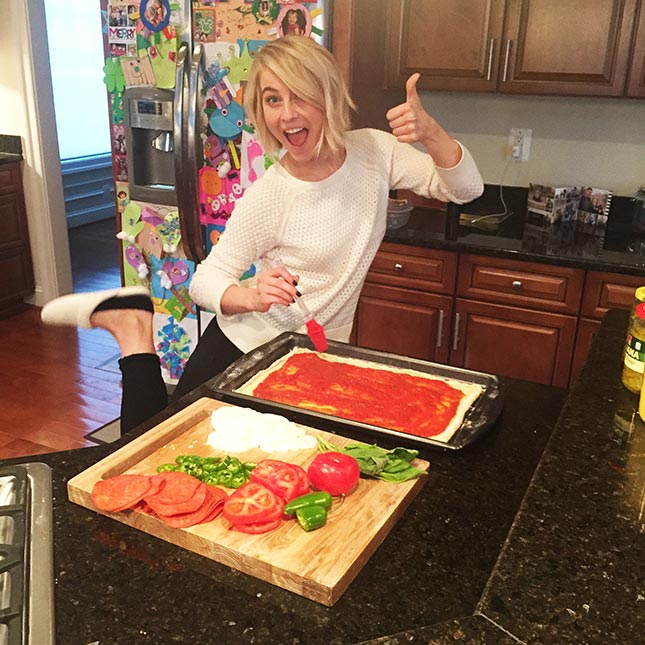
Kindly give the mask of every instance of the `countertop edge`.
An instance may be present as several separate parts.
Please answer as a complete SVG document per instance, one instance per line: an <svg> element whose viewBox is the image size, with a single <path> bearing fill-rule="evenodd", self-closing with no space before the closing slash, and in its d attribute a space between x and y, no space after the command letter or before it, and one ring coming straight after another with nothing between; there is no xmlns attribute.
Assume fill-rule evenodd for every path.
<svg viewBox="0 0 645 645"><path fill-rule="evenodd" d="M645 559L640 558L642 574L628 566L619 571L585 570L584 564L604 555L602 549L610 551L613 559L618 557L615 546L617 523L609 521L603 526L582 525L569 542L558 542L555 553L549 549L547 536L552 530L558 535L558 522L580 524L577 512L606 492L600 490L604 482L603 459L590 452L588 459L600 472L589 467L583 473L580 460L569 457L566 477L573 490L567 488L566 505L576 509L573 513L564 510L565 520L555 515L557 503L552 499L563 496L560 479L562 460L582 449L581 425L586 425L582 432L598 444L598 422L595 408L581 417L581 410L587 403L585 396L591 381L618 397L631 396L620 384L623 338L627 326L628 312L612 310L604 318L581 374L566 400L553 432L546 445L475 611L471 615L365 642L372 644L402 645L416 639L438 645L458 642L534 643L541 642L582 642L615 643L638 642L638 635L645 632L645 614L639 621L637 612L626 612L625 596L634 591L633 601L637 603L640 597L633 589L638 579L645 580ZM620 590L613 602L609 588ZM578 568L568 578L563 575L573 566ZM605 581L604 589L597 589L599 577ZM630 564L640 561L636 552L630 559ZM605 405L608 415L612 415L615 407ZM606 561L599 568L608 570L612 568ZM627 614L632 616L631 622L624 619ZM591 490L595 481L597 490Z"/></svg>

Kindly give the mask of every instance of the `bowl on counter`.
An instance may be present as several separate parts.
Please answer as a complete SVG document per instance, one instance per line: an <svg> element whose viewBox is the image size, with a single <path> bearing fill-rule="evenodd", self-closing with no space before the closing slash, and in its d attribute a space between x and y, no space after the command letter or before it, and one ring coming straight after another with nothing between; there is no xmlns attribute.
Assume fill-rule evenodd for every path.
<svg viewBox="0 0 645 645"><path fill-rule="evenodd" d="M411 213L414 207L405 200L394 199L388 198L387 221L387 229L397 229L406 225L409 219Z"/></svg>

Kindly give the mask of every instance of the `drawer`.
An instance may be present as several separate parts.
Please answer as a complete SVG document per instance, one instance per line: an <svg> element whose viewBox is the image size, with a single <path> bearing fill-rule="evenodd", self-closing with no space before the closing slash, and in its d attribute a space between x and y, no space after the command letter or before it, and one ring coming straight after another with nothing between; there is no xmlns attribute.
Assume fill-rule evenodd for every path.
<svg viewBox="0 0 645 645"><path fill-rule="evenodd" d="M559 266L472 255L461 255L457 285L457 295L466 298L513 305L524 308L573 314L578 314L581 301L585 274L584 270Z"/></svg>
<svg viewBox="0 0 645 645"><path fill-rule="evenodd" d="M366 278L366 282L438 293L453 294L457 271L457 254L452 252L401 245L386 242L382 244L373 261Z"/></svg>
<svg viewBox="0 0 645 645"><path fill-rule="evenodd" d="M645 277L604 272L588 271L581 309L581 315L590 318L601 319L609 309L630 309L635 299L634 293L637 288L645 285Z"/></svg>

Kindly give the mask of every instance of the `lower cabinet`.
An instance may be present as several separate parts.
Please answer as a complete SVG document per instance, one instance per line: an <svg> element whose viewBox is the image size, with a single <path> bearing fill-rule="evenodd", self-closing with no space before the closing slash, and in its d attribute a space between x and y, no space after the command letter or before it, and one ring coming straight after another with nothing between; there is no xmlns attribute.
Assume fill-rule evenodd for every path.
<svg viewBox="0 0 645 645"><path fill-rule="evenodd" d="M575 316L528 310L509 306L456 298L453 339L449 362L458 367L508 376L561 387L567 387L575 340L577 320Z"/></svg>
<svg viewBox="0 0 645 645"><path fill-rule="evenodd" d="M637 276L595 271L587 271L584 293L580 310L580 316L574 356L571 369L570 381L571 385L575 382L583 366L595 334L605 313L611 309L630 309L635 301L635 292L638 287L645 286L645 278Z"/></svg>
<svg viewBox="0 0 645 645"><path fill-rule="evenodd" d="M16 162L0 164L0 317L8 316L24 308L24 298L34 292L34 278L26 216L20 164Z"/></svg>
<svg viewBox="0 0 645 645"><path fill-rule="evenodd" d="M452 317L452 297L392 287L365 284L358 306L356 332L356 344L367 348L385 351L420 359L444 363L448 362L450 322Z"/></svg>
<svg viewBox="0 0 645 645"><path fill-rule="evenodd" d="M364 347L480 371L567 388L577 379L604 313L611 308L630 309L636 287L645 285L645 277L585 270L576 268L384 243L375 258L360 297L351 342Z"/></svg>
<svg viewBox="0 0 645 645"><path fill-rule="evenodd" d="M570 385L573 385L577 379L584 364L595 334L600 327L602 321L581 318L578 325L578 329L576 337L575 349L571 368L570 381Z"/></svg>

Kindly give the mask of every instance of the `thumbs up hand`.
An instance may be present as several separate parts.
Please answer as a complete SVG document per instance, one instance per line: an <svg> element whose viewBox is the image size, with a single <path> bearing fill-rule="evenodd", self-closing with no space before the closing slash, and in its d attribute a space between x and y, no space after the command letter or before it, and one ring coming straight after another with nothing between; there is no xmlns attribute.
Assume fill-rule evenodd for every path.
<svg viewBox="0 0 645 645"><path fill-rule="evenodd" d="M392 108L387 112L386 116L393 133L400 142L412 143L426 139L433 139L433 134L437 133L440 127L434 119L426 113L421 104L416 87L417 82L420 77L420 73L415 73L406 81L406 102Z"/></svg>
<svg viewBox="0 0 645 645"><path fill-rule="evenodd" d="M437 121L424 110L417 92L416 85L420 77L420 73L415 73L406 81L406 102L389 109L386 116L393 134L399 142L410 143L421 142L437 164L444 167L451 167L457 164L461 158L461 149L455 140L450 137Z"/></svg>

